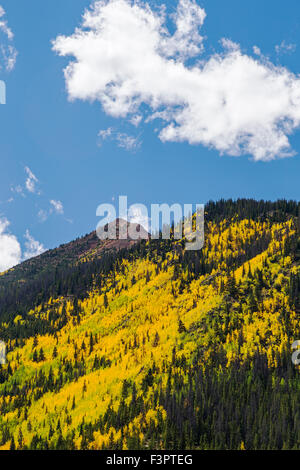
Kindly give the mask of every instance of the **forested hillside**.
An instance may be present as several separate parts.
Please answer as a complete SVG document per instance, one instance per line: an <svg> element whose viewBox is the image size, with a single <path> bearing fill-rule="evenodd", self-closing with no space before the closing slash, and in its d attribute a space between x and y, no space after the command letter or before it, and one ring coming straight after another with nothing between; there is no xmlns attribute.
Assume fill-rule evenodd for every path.
<svg viewBox="0 0 300 470"><path fill-rule="evenodd" d="M300 369L291 362L291 344L300 338L300 267L299 204L292 201L269 202L249 200L209 202L205 210L205 245L201 251L185 251L184 240L146 240L119 246L115 244L103 247L93 234L45 254L0 276L0 338L7 343L7 364L0 369L0 446L6 449L300 449Z"/></svg>

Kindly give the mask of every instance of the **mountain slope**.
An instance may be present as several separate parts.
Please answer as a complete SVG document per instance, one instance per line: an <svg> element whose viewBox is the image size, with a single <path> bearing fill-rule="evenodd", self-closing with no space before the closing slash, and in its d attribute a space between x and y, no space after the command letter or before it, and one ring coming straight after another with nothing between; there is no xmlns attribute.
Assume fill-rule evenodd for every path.
<svg viewBox="0 0 300 470"><path fill-rule="evenodd" d="M300 278L299 273L299 236L297 224L298 204L291 202L266 203L242 200L211 203L206 206L206 239L202 252L185 252L183 242L156 240L142 241L126 249L107 253L78 264L85 269L78 272L76 263L65 272L66 283L60 285L60 295L50 295L54 286L62 281L58 273L44 287L43 302L4 311L0 334L8 344L8 364L2 367L0 375L0 436L3 448L61 449L144 448L163 449L202 448L300 448L299 399L299 369L292 364L290 347L293 341L300 338L299 309ZM13 303L13 293L6 304ZM78 281L70 284L70 276Z"/></svg>
<svg viewBox="0 0 300 470"><path fill-rule="evenodd" d="M143 238L147 238L147 233L136 224L132 224L119 218L116 222L116 240L100 240L95 231L74 241L48 251L37 257L28 260L0 275L0 318L8 320L15 311L26 314L27 310L34 305L38 305L45 300L48 300L49 296L66 295L84 296L92 283L92 274L96 272L109 270L116 259L122 257L122 253L135 245L140 240L124 239L125 230L137 228ZM110 229L108 224L106 230Z"/></svg>
<svg viewBox="0 0 300 470"><path fill-rule="evenodd" d="M49 250L37 257L32 258L9 270L1 274L1 284L8 283L14 281L25 281L41 275L45 270L54 269L65 266L71 266L79 262L81 262L99 257L106 251L115 250L127 249L135 244L138 240L133 240L125 236L130 227L134 228L139 226L121 219L116 219L116 240L100 240L95 231L75 240L51 250ZM147 233L141 228L141 238L146 238ZM108 232L110 224L109 224L104 227Z"/></svg>

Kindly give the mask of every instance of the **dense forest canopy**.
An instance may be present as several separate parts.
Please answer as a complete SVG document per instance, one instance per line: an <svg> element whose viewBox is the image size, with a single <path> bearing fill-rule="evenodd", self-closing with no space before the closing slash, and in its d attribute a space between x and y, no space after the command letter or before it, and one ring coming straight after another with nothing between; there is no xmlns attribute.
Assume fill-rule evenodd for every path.
<svg viewBox="0 0 300 470"><path fill-rule="evenodd" d="M242 199L207 203L205 210L205 247L199 251L184 251L184 240L143 240L118 250L104 245L93 233L22 264L0 276L0 338L7 343L7 364L0 369L0 441L2 448L27 449L300 449L300 369L291 362L291 344L300 337L300 274L299 203L291 201L268 202Z"/></svg>

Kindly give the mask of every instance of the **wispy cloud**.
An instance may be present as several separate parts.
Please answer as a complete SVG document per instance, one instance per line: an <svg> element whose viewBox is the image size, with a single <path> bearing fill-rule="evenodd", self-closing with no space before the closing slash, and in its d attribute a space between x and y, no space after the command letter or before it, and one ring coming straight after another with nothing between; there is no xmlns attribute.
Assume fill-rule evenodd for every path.
<svg viewBox="0 0 300 470"><path fill-rule="evenodd" d="M36 177L29 167L26 166L25 169L26 175L27 173L27 178L25 184L27 190L31 193L36 193L37 191L36 187L38 182L39 182L38 178Z"/></svg>
<svg viewBox="0 0 300 470"><path fill-rule="evenodd" d="M40 203L44 203L45 207L45 197L41 200L42 193L39 189L40 182L38 178L27 165L24 169L27 176L24 186L19 185L13 186L10 188L12 192L23 197L26 197L26 191L31 194L39 196ZM40 222L45 222L51 214L64 215L64 210L63 203L59 200L54 199L46 200L47 207L43 208L39 207L38 212L38 218Z"/></svg>
<svg viewBox="0 0 300 470"><path fill-rule="evenodd" d="M8 25L8 23L5 17L6 15L4 8L0 4L0 31L3 36L0 41L0 48L1 54L0 56L5 65L6 70L9 72L13 70L15 66L18 53L13 44L14 35L12 31Z"/></svg>
<svg viewBox="0 0 300 470"><path fill-rule="evenodd" d="M43 244L33 238L28 229L27 229L25 234L24 237L26 239L25 244L25 250L23 260L26 260L40 255L45 252L45 248L44 248Z"/></svg>
<svg viewBox="0 0 300 470"><path fill-rule="evenodd" d="M6 21L5 16L6 14L4 9L1 5L0 7L0 30L6 35L8 39L12 40L14 36L11 30L8 26L7 19Z"/></svg>
<svg viewBox="0 0 300 470"><path fill-rule="evenodd" d="M111 127L106 129L100 130L98 134L99 139L98 140L98 145L100 148L103 144L103 142L108 140L116 142L117 146L131 152L135 152L140 148L141 144L140 138L135 136L130 135L124 132L119 132Z"/></svg>
<svg viewBox="0 0 300 470"><path fill-rule="evenodd" d="M258 46L254 45L256 46L253 46L253 50L254 54L258 55L256 56L261 56L262 54L261 50Z"/></svg>
<svg viewBox="0 0 300 470"><path fill-rule="evenodd" d="M275 46L275 50L277 54L290 54L295 52L296 50L296 44L290 43L286 43L286 41L282 41L281 44Z"/></svg>
<svg viewBox="0 0 300 470"><path fill-rule="evenodd" d="M11 189L11 192L21 195L22 197L26 197L25 196L23 189L21 185L17 185L15 186L11 186L10 191Z"/></svg>
<svg viewBox="0 0 300 470"><path fill-rule="evenodd" d="M105 141L113 136L114 130L112 127L108 127L110 128L100 130L98 133L98 137L100 138L98 142L98 145L101 146L103 142L104 141Z"/></svg>
<svg viewBox="0 0 300 470"><path fill-rule="evenodd" d="M143 118L142 115L138 114L134 114L136 115L133 115L129 121L130 123L136 127L138 127L141 122Z"/></svg>
<svg viewBox="0 0 300 470"><path fill-rule="evenodd" d="M138 137L136 137L129 135L125 133L118 133L116 137L117 143L119 147L124 149L128 151L135 151L140 147L141 143Z"/></svg>
<svg viewBox="0 0 300 470"><path fill-rule="evenodd" d="M6 49L2 46L1 48L2 52L6 65L6 70L9 72L11 72L15 67L16 62L18 53L14 46L8 45L7 49Z"/></svg>
<svg viewBox="0 0 300 470"><path fill-rule="evenodd" d="M64 212L64 208L62 202L58 200L50 200L50 203L52 207L52 212L53 210L57 213L62 215Z"/></svg>
<svg viewBox="0 0 300 470"><path fill-rule="evenodd" d="M47 220L48 216L48 212L46 210L42 209L41 208L38 212L38 217L41 222L45 222Z"/></svg>
<svg viewBox="0 0 300 470"><path fill-rule="evenodd" d="M193 0L179 0L176 11L168 19L165 7L158 10L151 9L149 4L127 0L96 0L90 9L85 12L82 25L70 36L59 36L53 43L54 50L61 56L71 56L72 60L64 71L69 100L79 99L93 101L100 101L105 112L113 117L130 119L145 110L159 119L159 137L164 142L187 142L194 145L200 144L234 156L250 154L257 160L267 161L293 155L289 140L290 134L300 126L300 78L283 67L276 66L262 56L253 57L242 52L239 46L228 39L222 39L223 50L211 56L204 56L204 41L201 29L206 16L205 11ZM175 32L171 33L166 24L170 19L174 22Z"/></svg>
<svg viewBox="0 0 300 470"><path fill-rule="evenodd" d="M46 209L40 209L38 212L38 218L41 223L45 222L51 214L63 215L64 213L64 207L62 202L61 201L53 199L49 201L49 207ZM66 220L69 222L68 218Z"/></svg>

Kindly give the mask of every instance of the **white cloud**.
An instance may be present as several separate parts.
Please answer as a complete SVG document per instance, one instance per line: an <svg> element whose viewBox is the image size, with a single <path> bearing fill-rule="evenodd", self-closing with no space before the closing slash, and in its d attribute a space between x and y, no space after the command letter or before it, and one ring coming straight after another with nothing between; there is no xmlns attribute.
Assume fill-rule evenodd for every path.
<svg viewBox="0 0 300 470"><path fill-rule="evenodd" d="M4 19L4 18L6 14L4 9L1 5L0 7L0 30L6 35L8 39L13 39L14 36L11 30L8 26L6 19Z"/></svg>
<svg viewBox="0 0 300 470"><path fill-rule="evenodd" d="M104 141L111 137L114 131L115 130L111 127L108 127L110 128L100 130L98 133L98 137L100 137L99 146L101 146L103 141Z"/></svg>
<svg viewBox="0 0 300 470"><path fill-rule="evenodd" d="M159 135L162 141L187 142L191 144L200 144L231 155L252 154L255 160L268 160L293 155L288 137L300 124L300 78L284 68L273 65L263 57L254 58L243 53L238 45L227 39L222 40L224 51L204 59L200 55L203 51L203 38L199 31L205 19L205 11L192 0L180 0L176 13L171 16L176 26L173 36L167 29L165 8L155 12L145 3L128 0L96 0L91 9L85 11L82 25L70 36L58 36L53 44L54 50L62 56L74 57L64 71L68 95L71 100L77 99L101 102L104 112L115 117L126 117L130 119L140 111L140 107L147 105L150 113L163 118Z"/></svg>
<svg viewBox="0 0 300 470"><path fill-rule="evenodd" d="M25 171L27 175L26 183L25 184L26 188L29 192L34 193L36 192L36 184L38 183L38 179L37 178L30 169L29 167L25 167Z"/></svg>
<svg viewBox="0 0 300 470"><path fill-rule="evenodd" d="M23 189L21 185L16 185L18 186L11 186L10 190L12 191L10 192L16 193L22 196L23 197L25 197L25 195L23 191Z"/></svg>
<svg viewBox="0 0 300 470"><path fill-rule="evenodd" d="M40 255L45 252L45 249L43 245L32 237L28 229L27 229L25 234L24 237L26 239L25 244L26 251L24 253L24 260L26 260Z"/></svg>
<svg viewBox="0 0 300 470"><path fill-rule="evenodd" d="M40 209L38 212L38 217L40 221L41 222L45 222L51 214L55 213L61 215L65 214L64 213L64 209L63 204L61 201L52 199L49 202L50 207L47 209ZM69 221L68 219L65 220Z"/></svg>
<svg viewBox="0 0 300 470"><path fill-rule="evenodd" d="M234 52L238 51L239 53L240 49L240 45L237 43L227 38L222 38L220 41L220 42L224 49L230 52Z"/></svg>
<svg viewBox="0 0 300 470"><path fill-rule="evenodd" d="M182 60L199 55L203 50L203 37L199 34L199 29L203 24L206 17L206 13L204 9L200 8L194 0L180 0L178 4L176 13L172 14L171 17L173 20L176 27L175 32L172 36L168 35L162 38L162 41L160 46L164 54L168 57L176 57Z"/></svg>
<svg viewBox="0 0 300 470"><path fill-rule="evenodd" d="M130 120L130 123L136 127L138 127L141 122L143 118L142 115L138 114L136 114L132 116Z"/></svg>
<svg viewBox="0 0 300 470"><path fill-rule="evenodd" d="M119 147L132 152L137 151L141 144L139 137L136 137L123 132L117 132L114 128L110 127L111 128L100 130L98 133L99 140L98 141L98 146L101 147L104 141L110 140L116 142Z"/></svg>
<svg viewBox="0 0 300 470"><path fill-rule="evenodd" d="M9 27L7 21L5 17L6 14L4 8L0 5L0 29L1 35L0 52L1 50L0 59L0 67L1 65L1 58L4 63L6 70L9 72L13 70L15 66L17 56L17 52L15 48L12 43L14 36L13 32Z"/></svg>
<svg viewBox="0 0 300 470"><path fill-rule="evenodd" d="M259 55L257 56L261 56L262 55L261 50L258 46L253 46L253 50L254 54Z"/></svg>
<svg viewBox="0 0 300 470"><path fill-rule="evenodd" d="M6 66L6 70L9 72L11 72L15 67L16 62L18 53L16 49L13 46L9 45L6 51L2 46L2 52L5 60Z"/></svg>
<svg viewBox="0 0 300 470"><path fill-rule="evenodd" d="M296 51L296 44L288 43L285 42L287 41L282 41L281 44L275 46L275 50L277 54L285 54L292 53Z"/></svg>
<svg viewBox="0 0 300 470"><path fill-rule="evenodd" d="M41 222L45 222L47 220L48 216L48 215L47 211L46 211L42 209L40 209L38 213L38 217Z"/></svg>
<svg viewBox="0 0 300 470"><path fill-rule="evenodd" d="M125 133L118 133L116 138L118 146L128 151L135 151L140 147L141 143L138 137L131 136Z"/></svg>
<svg viewBox="0 0 300 470"><path fill-rule="evenodd" d="M45 250L44 246L33 238L27 229L25 235L25 249L23 258L20 244L16 236L10 233L8 229L10 222L5 218L0 218L0 272L3 272L15 266L23 261L42 254Z"/></svg>
<svg viewBox="0 0 300 470"><path fill-rule="evenodd" d="M13 234L9 233L8 228L10 224L6 218L1 218L0 221L0 273L20 263L21 259L21 247L17 239Z"/></svg>
<svg viewBox="0 0 300 470"><path fill-rule="evenodd" d="M50 204L51 204L55 212L59 214L63 214L64 212L64 210L62 202L58 200L50 200Z"/></svg>

